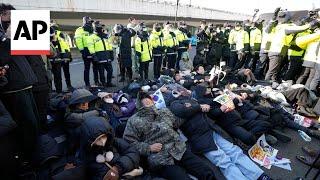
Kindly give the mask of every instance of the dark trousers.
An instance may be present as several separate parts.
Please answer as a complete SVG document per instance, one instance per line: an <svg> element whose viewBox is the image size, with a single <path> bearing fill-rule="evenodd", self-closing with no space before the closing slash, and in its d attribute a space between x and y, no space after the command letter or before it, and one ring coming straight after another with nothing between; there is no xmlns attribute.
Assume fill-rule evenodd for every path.
<svg viewBox="0 0 320 180"><path fill-rule="evenodd" d="M111 83L112 79L113 69L111 62L105 62L101 63L98 63L98 69L99 73L100 81L102 84L103 85L105 85L106 81L105 75L104 72L106 69L107 73L107 83Z"/></svg>
<svg viewBox="0 0 320 180"><path fill-rule="evenodd" d="M167 58L168 64L167 65L168 69L175 69L175 67L177 59L177 55L175 54L167 54Z"/></svg>
<svg viewBox="0 0 320 180"><path fill-rule="evenodd" d="M125 78L125 76L126 74L130 81L132 78L132 74L133 76L132 71L132 67L130 66L124 66L124 64L120 59L119 63L120 69L120 74L121 78Z"/></svg>
<svg viewBox="0 0 320 180"><path fill-rule="evenodd" d="M254 52L256 53L248 54L247 59L245 66L245 68L247 68L251 70L253 72L255 71L257 63L259 59L259 52Z"/></svg>
<svg viewBox="0 0 320 180"><path fill-rule="evenodd" d="M308 78L311 71L311 68L309 67L305 67L302 72L302 73L299 77L296 82L296 84L305 84L305 83Z"/></svg>
<svg viewBox="0 0 320 180"><path fill-rule="evenodd" d="M289 60L290 60L288 69L284 78L284 80L293 80L295 83L295 81L300 74L301 74L302 68L302 57L300 56L289 56Z"/></svg>
<svg viewBox="0 0 320 180"><path fill-rule="evenodd" d="M90 70L91 62L93 67L94 82L97 84L99 83L98 75L98 71L97 62L93 61L93 59L91 58L83 57L84 63L84 78L85 84L86 86L90 86Z"/></svg>
<svg viewBox="0 0 320 180"><path fill-rule="evenodd" d="M307 107L311 107L313 103L308 90L304 88L299 88L295 89L292 89L284 91L282 93L290 103L296 103L301 106Z"/></svg>
<svg viewBox="0 0 320 180"><path fill-rule="evenodd" d="M255 77L260 80L260 79L264 79L263 76L264 78L264 73L266 68L268 64L269 58L268 59L268 55L267 53L263 53L261 54L260 55L259 60L257 62L256 67L254 73Z"/></svg>
<svg viewBox="0 0 320 180"><path fill-rule="evenodd" d="M149 64L149 61L145 62L140 62L139 71L140 78L141 80L148 79Z"/></svg>
<svg viewBox="0 0 320 180"><path fill-rule="evenodd" d="M280 72L281 68L281 66L283 58L279 55L272 55L274 56L269 56L269 68L266 74L265 79L265 80L269 80L276 81L278 80L278 76Z"/></svg>
<svg viewBox="0 0 320 180"><path fill-rule="evenodd" d="M70 69L69 66L70 63L68 62L53 62L51 63L52 67L52 70L56 92L61 93L62 91L62 75L61 68L62 68L64 73L65 79L65 80L67 87L71 87Z"/></svg>
<svg viewBox="0 0 320 180"><path fill-rule="evenodd" d="M236 51L231 51L230 54L229 63L228 61L228 66L232 69L233 69L238 61L238 56Z"/></svg>
<svg viewBox="0 0 320 180"><path fill-rule="evenodd" d="M39 132L39 118L37 109L35 101L33 96L32 89L25 90L13 93L1 95L1 99L8 111L11 115L13 120L17 123L18 127L19 141L19 145L21 145L22 153L25 160L30 160L34 149Z"/></svg>
<svg viewBox="0 0 320 180"><path fill-rule="evenodd" d="M61 62L52 62L51 65L52 65L52 69L53 77L55 88L57 93L61 93L62 91L62 84L61 69Z"/></svg>
<svg viewBox="0 0 320 180"><path fill-rule="evenodd" d="M62 66L63 70L66 83L67 86L69 87L73 86L71 85L70 70L70 62L62 62Z"/></svg>
<svg viewBox="0 0 320 180"><path fill-rule="evenodd" d="M45 90L37 91L33 91L33 95L36 105L37 109L39 114L40 128L42 131L46 131L47 129L47 112L49 101L49 89L43 89Z"/></svg>
<svg viewBox="0 0 320 180"><path fill-rule="evenodd" d="M199 157L192 153L190 149L188 147L185 153L180 161L176 161L174 165L167 166L163 166L156 170L155 172L162 177L169 180L175 180L179 179L184 180L188 180L190 179L187 174L187 172L200 180L209 180L216 179L214 174L212 170L209 165L208 165Z"/></svg>
<svg viewBox="0 0 320 180"><path fill-rule="evenodd" d="M161 69L163 57L162 55L160 56L153 56L154 66L154 78L159 78L160 76Z"/></svg>

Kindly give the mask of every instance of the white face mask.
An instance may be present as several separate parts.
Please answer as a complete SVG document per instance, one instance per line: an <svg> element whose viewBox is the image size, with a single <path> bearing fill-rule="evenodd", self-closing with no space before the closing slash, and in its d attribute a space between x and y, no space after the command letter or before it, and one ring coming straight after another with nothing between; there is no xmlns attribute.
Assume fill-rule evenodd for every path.
<svg viewBox="0 0 320 180"><path fill-rule="evenodd" d="M108 103L109 104L115 103L113 102L115 101L111 98L104 98L104 100L103 98L104 102Z"/></svg>

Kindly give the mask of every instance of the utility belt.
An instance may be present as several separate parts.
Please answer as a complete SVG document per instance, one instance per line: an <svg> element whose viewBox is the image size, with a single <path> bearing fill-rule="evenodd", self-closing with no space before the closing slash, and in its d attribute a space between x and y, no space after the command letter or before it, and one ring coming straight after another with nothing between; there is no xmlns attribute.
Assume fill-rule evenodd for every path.
<svg viewBox="0 0 320 180"><path fill-rule="evenodd" d="M106 59L108 60L101 60L95 61L99 64L102 63L109 63L113 61L110 59Z"/></svg>
<svg viewBox="0 0 320 180"><path fill-rule="evenodd" d="M163 56L163 54L153 54L153 57L159 57Z"/></svg>

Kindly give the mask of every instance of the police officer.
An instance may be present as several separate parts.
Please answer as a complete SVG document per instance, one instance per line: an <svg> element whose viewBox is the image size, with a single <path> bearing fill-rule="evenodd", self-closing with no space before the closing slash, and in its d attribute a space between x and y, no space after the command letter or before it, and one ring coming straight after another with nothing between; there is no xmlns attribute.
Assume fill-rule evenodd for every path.
<svg viewBox="0 0 320 180"><path fill-rule="evenodd" d="M223 36L222 32L218 32L216 28L212 25L211 26L210 24L208 29L210 33L209 50L207 57L207 63L212 66L215 65L219 65L221 57L222 57L222 50Z"/></svg>
<svg viewBox="0 0 320 180"><path fill-rule="evenodd" d="M98 70L97 66L95 62L93 62L92 53L91 55L88 49L88 42L91 37L89 36L93 33L93 29L92 25L93 21L90 17L86 16L84 17L83 18L83 26L79 27L75 32L75 42L77 47L80 51L82 55L82 57L84 61L84 77L85 85L88 87L90 87L90 79L89 77L90 73L90 69L91 63L93 64L93 68L94 80L95 84L99 84L98 75Z"/></svg>
<svg viewBox="0 0 320 180"><path fill-rule="evenodd" d="M253 22L250 31L250 47L251 59L248 65L248 69L249 67L254 73L256 66L256 64L259 58L260 48L261 48L262 36L261 30L259 29L260 25L260 23L258 22Z"/></svg>
<svg viewBox="0 0 320 180"><path fill-rule="evenodd" d="M177 51L179 43L174 32L174 29L173 24L169 23L171 22L167 22L165 23L164 34L164 45L166 46L166 50L167 64L167 68L170 69L175 69L175 67L177 59Z"/></svg>
<svg viewBox="0 0 320 180"><path fill-rule="evenodd" d="M189 32L187 28L187 23L186 25L185 21L180 21L178 25L178 29L174 31L179 44L178 51L177 61L176 65L176 69L180 70L179 69L179 62L181 59L181 57L182 53L187 52L190 44L190 42L189 38L191 37L191 33Z"/></svg>
<svg viewBox="0 0 320 180"><path fill-rule="evenodd" d="M50 58L50 60L52 67L52 71L54 78L54 82L56 90L58 93L62 92L62 86L61 67L63 70L66 84L69 91L70 91L74 90L71 84L70 71L69 64L72 60L72 58L68 41L64 33L60 31L58 26L56 23L52 22L51 26L55 31L55 37L53 43L55 48L58 53L54 58Z"/></svg>
<svg viewBox="0 0 320 180"><path fill-rule="evenodd" d="M126 74L129 79L130 82L132 79L132 57L131 42L131 38L135 36L137 34L136 33L132 28L128 28L122 27L124 26L120 24L116 24L113 29L113 32L115 36L120 37L119 46L119 60L120 72L121 78L119 82L124 82L125 80L125 76Z"/></svg>
<svg viewBox="0 0 320 180"><path fill-rule="evenodd" d="M271 44L271 40L273 36L275 31L275 27L277 26L278 22L277 17L280 10L280 8L276 8L273 15L272 19L267 23L265 27L263 27L262 32L262 38L261 43L259 57L260 55L258 62L257 60L256 68L254 72L255 77L260 80L265 78L264 75L267 69L266 69L269 62L269 59L268 54Z"/></svg>
<svg viewBox="0 0 320 180"><path fill-rule="evenodd" d="M113 50L112 45L109 39L107 33L106 35L103 28L103 24L100 23L100 21L95 21L93 24L94 32L91 36L91 37L88 43L88 47L89 51L93 56L94 61L97 63L100 80L101 85L107 87L113 87L112 80L112 75L113 71L112 62L114 58L113 55ZM104 71L106 70L107 72L107 83L106 81Z"/></svg>
<svg viewBox="0 0 320 180"><path fill-rule="evenodd" d="M245 58L245 54L248 50L249 46L249 36L248 32L244 30L239 22L238 21L235 25L235 28L230 32L228 42L230 45L230 56L229 67L231 67L233 69L237 69L241 68L244 64Z"/></svg>
<svg viewBox="0 0 320 180"><path fill-rule="evenodd" d="M275 27L275 31L273 36L271 40L271 44L270 49L268 53L269 61L269 68L266 74L265 79L266 80L276 81L280 78L278 76L281 69L281 65L283 61L287 54L291 41L293 40L294 34L301 32L309 28L310 28L310 24L308 24L301 26L294 25L294 24L290 22L291 20L291 15L288 11L284 10L280 10L278 14L278 18L279 24ZM269 30L269 34L271 32L270 28Z"/></svg>
<svg viewBox="0 0 320 180"><path fill-rule="evenodd" d="M153 31L151 32L150 39L152 49L152 53L154 64L154 78L159 78L160 76L160 72L165 51L164 41L163 37L164 38L162 30L160 23L155 23L153 26Z"/></svg>
<svg viewBox="0 0 320 180"><path fill-rule="evenodd" d="M147 29L147 28L144 23L140 23L139 26L139 30L137 36L137 37L135 40L135 48L136 54L139 60L140 64L139 68L140 80L146 80L148 79L149 63L151 61L152 55L152 48L151 43L149 39L149 35Z"/></svg>

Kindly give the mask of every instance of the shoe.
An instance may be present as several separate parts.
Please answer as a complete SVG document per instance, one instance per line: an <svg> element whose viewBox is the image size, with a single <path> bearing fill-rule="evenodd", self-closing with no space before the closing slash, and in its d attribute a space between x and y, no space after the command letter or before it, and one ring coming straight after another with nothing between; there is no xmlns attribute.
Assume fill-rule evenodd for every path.
<svg viewBox="0 0 320 180"><path fill-rule="evenodd" d="M283 133L277 130L273 130L269 133L273 134L271 135L275 137L280 141L286 143L290 142L291 140L292 139Z"/></svg>
<svg viewBox="0 0 320 180"><path fill-rule="evenodd" d="M126 79L122 77L119 81L120 82L124 82L125 80Z"/></svg>
<svg viewBox="0 0 320 180"><path fill-rule="evenodd" d="M307 146L303 146L302 148L303 152L304 152L311 157L316 157L319 153L320 152L313 149L311 149L311 148Z"/></svg>
<svg viewBox="0 0 320 180"><path fill-rule="evenodd" d="M266 140L268 144L273 145L277 143L278 141L279 140L275 137L269 134L266 135Z"/></svg>
<svg viewBox="0 0 320 180"><path fill-rule="evenodd" d="M315 159L314 157L306 156L296 156L297 159L303 163L309 166L311 166L315 160ZM320 168L320 161L318 161L316 162L314 167L316 168Z"/></svg>
<svg viewBox="0 0 320 180"><path fill-rule="evenodd" d="M266 174L264 173L257 179L260 180L271 180L273 179Z"/></svg>

